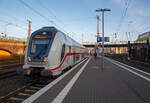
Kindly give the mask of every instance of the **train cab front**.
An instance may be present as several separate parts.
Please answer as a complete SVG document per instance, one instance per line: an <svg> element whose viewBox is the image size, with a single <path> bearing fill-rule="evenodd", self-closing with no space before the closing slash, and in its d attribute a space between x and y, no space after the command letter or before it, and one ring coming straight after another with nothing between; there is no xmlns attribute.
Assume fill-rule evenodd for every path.
<svg viewBox="0 0 150 103"><path fill-rule="evenodd" d="M52 74L51 71L45 71L44 69L48 68L48 57L50 50L55 34L51 29L45 28L47 29L41 29L36 31L32 33L28 44L26 53L25 58L25 62L23 67L24 69L24 74L29 75L38 75L36 74L43 76L50 76Z"/></svg>

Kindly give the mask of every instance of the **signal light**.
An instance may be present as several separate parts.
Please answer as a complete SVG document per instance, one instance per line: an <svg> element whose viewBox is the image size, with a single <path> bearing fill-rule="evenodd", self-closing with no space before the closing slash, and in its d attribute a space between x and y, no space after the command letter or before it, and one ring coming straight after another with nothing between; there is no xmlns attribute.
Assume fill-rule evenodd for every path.
<svg viewBox="0 0 150 103"><path fill-rule="evenodd" d="M44 57L43 60L43 62L47 62L47 57Z"/></svg>

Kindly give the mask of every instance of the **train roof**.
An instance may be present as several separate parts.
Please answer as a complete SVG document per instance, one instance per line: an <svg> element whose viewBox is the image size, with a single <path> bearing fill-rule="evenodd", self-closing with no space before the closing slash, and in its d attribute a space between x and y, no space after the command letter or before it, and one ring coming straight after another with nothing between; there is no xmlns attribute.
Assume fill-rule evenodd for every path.
<svg viewBox="0 0 150 103"><path fill-rule="evenodd" d="M70 37L61 31L56 28L52 26L46 26L48 27L43 27L40 29L32 33L34 33L39 32L44 30L45 31L51 31L53 33L61 32L66 38L68 42L68 45L77 46L75 47L85 48L85 47Z"/></svg>
<svg viewBox="0 0 150 103"><path fill-rule="evenodd" d="M53 33L57 33L59 31L54 27L41 27L43 28L39 29L32 33L33 34L37 32L40 32L44 30L44 31L48 32L49 31Z"/></svg>
<svg viewBox="0 0 150 103"><path fill-rule="evenodd" d="M68 40L70 44L71 42L71 45L82 48L86 48L85 47L73 39L67 35L65 34L67 38L67 42Z"/></svg>
<svg viewBox="0 0 150 103"><path fill-rule="evenodd" d="M140 34L139 35L137 39L140 39L146 37L150 35L150 31Z"/></svg>

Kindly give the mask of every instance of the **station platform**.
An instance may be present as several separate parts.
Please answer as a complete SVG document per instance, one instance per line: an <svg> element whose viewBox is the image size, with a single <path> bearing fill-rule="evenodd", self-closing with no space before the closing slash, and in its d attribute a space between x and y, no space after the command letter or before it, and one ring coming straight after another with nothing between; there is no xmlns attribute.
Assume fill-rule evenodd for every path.
<svg viewBox="0 0 150 103"><path fill-rule="evenodd" d="M96 58L92 57L89 57L88 59L77 65L63 75L58 78L36 93L30 97L26 99L23 103L150 103L150 74L136 69L127 65L120 63L111 59L105 57L104 62L104 68L102 68L102 61L101 57Z"/></svg>

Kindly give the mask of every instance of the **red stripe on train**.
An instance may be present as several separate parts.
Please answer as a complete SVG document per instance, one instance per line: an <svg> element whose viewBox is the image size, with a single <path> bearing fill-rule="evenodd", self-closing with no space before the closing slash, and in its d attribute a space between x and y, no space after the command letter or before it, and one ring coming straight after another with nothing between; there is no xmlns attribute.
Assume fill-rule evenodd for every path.
<svg viewBox="0 0 150 103"><path fill-rule="evenodd" d="M83 53L67 53L63 59L61 63L58 67L51 69L49 70L52 71L57 70L58 69L62 66L64 62L67 57L72 55L76 55L85 54Z"/></svg>

